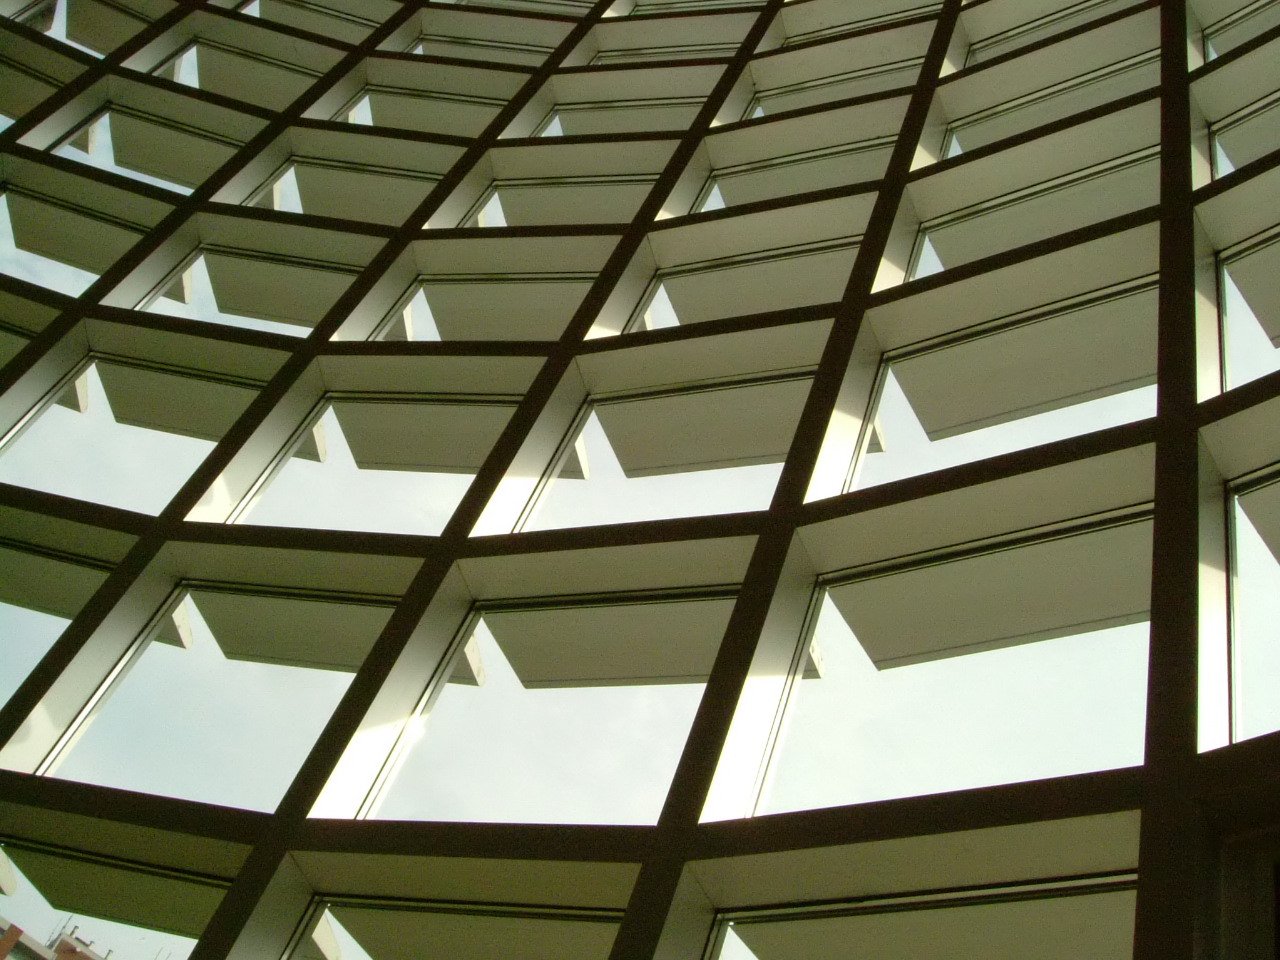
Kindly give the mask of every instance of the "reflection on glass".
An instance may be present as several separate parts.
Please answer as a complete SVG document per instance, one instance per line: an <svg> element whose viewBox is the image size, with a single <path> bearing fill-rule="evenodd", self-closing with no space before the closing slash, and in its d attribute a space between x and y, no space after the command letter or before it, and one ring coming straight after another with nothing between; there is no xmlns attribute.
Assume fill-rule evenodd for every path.
<svg viewBox="0 0 1280 960"><path fill-rule="evenodd" d="M364 95L346 110L346 121L352 124L369 126L373 125L372 107L369 95Z"/></svg>
<svg viewBox="0 0 1280 960"><path fill-rule="evenodd" d="M91 365L0 452L0 480L61 495L154 514L159 513L214 446L209 440L118 421L96 365ZM133 397L120 393L114 400L127 403Z"/></svg>
<svg viewBox="0 0 1280 960"><path fill-rule="evenodd" d="M112 141L110 112L102 112L54 150L55 154L145 183L185 195L191 192L190 188L117 164Z"/></svg>
<svg viewBox="0 0 1280 960"><path fill-rule="evenodd" d="M0 601L0 653L0 706L8 700L48 651L70 620Z"/></svg>
<svg viewBox="0 0 1280 960"><path fill-rule="evenodd" d="M1280 325L1280 316L1257 316L1233 276L1238 270L1247 280L1255 298L1261 303L1267 303L1272 281L1269 265L1261 262L1251 263L1250 258L1222 263L1219 270L1219 305L1222 328L1226 388L1232 389L1280 369L1280 351L1275 346L1267 328ZM1265 275L1260 278L1258 267L1262 267Z"/></svg>
<svg viewBox="0 0 1280 960"><path fill-rule="evenodd" d="M707 212L722 209L726 206L718 184L712 181L710 187L700 205L697 212Z"/></svg>
<svg viewBox="0 0 1280 960"><path fill-rule="evenodd" d="M442 339L426 296L423 284L419 281L415 283L402 299L399 306L384 320L375 334L375 338L390 341L438 341Z"/></svg>
<svg viewBox="0 0 1280 960"><path fill-rule="evenodd" d="M111 958L147 960L183 960L191 953L199 933L181 905L154 901L154 879L149 887L151 898L140 895L132 902L120 899L121 890L128 896L130 874L122 870L113 870L14 846L0 848L0 874L11 881L0 886L0 943L6 943L6 933L16 941L8 955L16 960L52 958L83 960ZM221 891L206 888L215 906ZM181 897L186 891L177 889L174 897ZM203 914L204 903L195 911Z"/></svg>
<svg viewBox="0 0 1280 960"><path fill-rule="evenodd" d="M912 266L908 273L907 280L913 280L920 279L943 271L945 268L937 254L930 238L927 233L921 233Z"/></svg>
<svg viewBox="0 0 1280 960"><path fill-rule="evenodd" d="M564 468L539 499L536 511L523 529L535 530L757 510L768 507L782 469L781 462L685 471L654 475L627 476L596 413L591 413L579 436L578 462L584 464L575 478L566 475Z"/></svg>
<svg viewBox="0 0 1280 960"><path fill-rule="evenodd" d="M514 644L511 660L484 621L475 628L473 640L483 676L479 685L450 682L426 715L416 720L418 737L375 814L380 819L442 820L500 822L650 824L656 822L703 689L703 682L679 682L679 678L574 678L575 666L599 667L607 659L626 658L626 652L601 653L616 634L583 636L578 646L595 647L594 657L523 644L519 628L508 625ZM671 645L709 639L713 651L721 636L685 637L672 632ZM657 657L672 655L670 648L658 650Z"/></svg>
<svg viewBox="0 0 1280 960"><path fill-rule="evenodd" d="M79 295L98 279L97 274L19 247L15 239L8 195L0 194L0 272L13 277L73 296Z"/></svg>
<svg viewBox="0 0 1280 960"><path fill-rule="evenodd" d="M505 422L509 409L462 406L451 408L409 403L397 404L343 403L341 416L331 405L240 520L253 524L437 535L444 529L489 449L488 442L477 442L475 435L459 436L456 429L443 436L445 415L476 429L479 417L495 413ZM406 439L417 411L421 412L420 432L440 431L434 439L451 445L451 450L412 451ZM408 409L403 433L387 422L393 407ZM426 447L433 438L428 434L420 445ZM441 413L441 420L432 416L433 410ZM378 448L392 446L390 453ZM420 453L420 463L411 462ZM440 463L450 457L454 463Z"/></svg>
<svg viewBox="0 0 1280 960"><path fill-rule="evenodd" d="M1212 157L1211 161L1212 175L1215 179L1226 175L1234 171L1235 167L1223 146L1222 140L1215 135L1211 137L1212 145Z"/></svg>
<svg viewBox="0 0 1280 960"><path fill-rule="evenodd" d="M198 47L194 43L178 54L166 64L159 68L157 72L182 85L199 88L199 78Z"/></svg>
<svg viewBox="0 0 1280 960"><path fill-rule="evenodd" d="M218 303L203 256L197 256L170 286L148 302L139 306L146 311L200 321L297 337L305 336L309 331L305 326L223 311Z"/></svg>
<svg viewBox="0 0 1280 960"><path fill-rule="evenodd" d="M304 212L294 165L289 165L283 172L257 194L255 203L280 212L299 213Z"/></svg>
<svg viewBox="0 0 1280 960"><path fill-rule="evenodd" d="M860 458L853 486L859 489L1014 451L1154 416L1156 393L1155 385L1126 391L1037 414L1015 418L931 441L891 366L885 372L874 414L875 436L873 444Z"/></svg>
<svg viewBox="0 0 1280 960"><path fill-rule="evenodd" d="M490 227L507 227L507 222L498 191L495 189L490 191L476 212L464 226L485 228Z"/></svg>
<svg viewBox="0 0 1280 960"><path fill-rule="evenodd" d="M174 615L126 657L119 672L69 745L56 758L49 772L59 778L257 810L273 810L347 686L364 649L371 644L388 612L385 608L352 609L340 604L204 591L199 591L199 601L184 600ZM359 650L336 649L355 644Z"/></svg>
<svg viewBox="0 0 1280 960"><path fill-rule="evenodd" d="M103 54L70 38L67 33L67 12L68 0L52 0L52 2L23 4L18 5L18 19L26 25L43 33L51 38L85 53L100 58Z"/></svg>
<svg viewBox="0 0 1280 960"><path fill-rule="evenodd" d="M827 594L815 625L814 644L822 653L822 676L796 681L758 813L771 813L919 795L1141 764L1143 755L1147 626L1139 624L877 669Z"/></svg>
<svg viewBox="0 0 1280 960"><path fill-rule="evenodd" d="M1275 627L1280 621L1280 566L1274 551L1280 548L1280 526L1276 509L1280 504L1280 486L1271 484L1234 498L1232 508L1233 554L1231 648L1232 740L1243 740L1280 730L1280 640Z"/></svg>

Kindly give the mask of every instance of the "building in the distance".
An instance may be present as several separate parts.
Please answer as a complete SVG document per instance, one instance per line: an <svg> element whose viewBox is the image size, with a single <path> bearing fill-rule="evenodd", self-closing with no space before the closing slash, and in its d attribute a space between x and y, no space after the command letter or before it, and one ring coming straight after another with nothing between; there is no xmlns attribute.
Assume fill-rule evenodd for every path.
<svg viewBox="0 0 1280 960"><path fill-rule="evenodd" d="M1 950L70 948L119 960L854 960L1269 960L1277 955L1280 831L1280 1L1263 0L0 0L0 884Z"/></svg>

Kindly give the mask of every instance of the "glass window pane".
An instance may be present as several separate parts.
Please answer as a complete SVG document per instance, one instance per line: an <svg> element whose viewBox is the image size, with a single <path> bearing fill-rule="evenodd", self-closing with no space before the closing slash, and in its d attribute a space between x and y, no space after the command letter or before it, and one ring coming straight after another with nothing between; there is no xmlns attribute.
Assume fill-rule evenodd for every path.
<svg viewBox="0 0 1280 960"><path fill-rule="evenodd" d="M510 414L510 407L494 405L437 405L407 401L379 403L338 401L331 405L244 514L243 523L438 535L445 527Z"/></svg>
<svg viewBox="0 0 1280 960"><path fill-rule="evenodd" d="M213 441L241 410L251 392L236 387L221 388L216 384L116 364L96 363L89 366L20 433L0 450L0 480L65 496L153 514L159 513L212 449Z"/></svg>
<svg viewBox="0 0 1280 960"><path fill-rule="evenodd" d="M728 600L654 605L492 613L475 628L474 641L483 679L478 685L450 682L426 714L412 722L416 741L377 810L377 818L392 819L570 823L655 823L703 690L705 674L728 615ZM658 619L666 623L685 622L689 630L672 630L672 645L680 636L687 653L677 661L673 647L655 643ZM656 667L679 675L639 676Z"/></svg>
<svg viewBox="0 0 1280 960"><path fill-rule="evenodd" d="M11 603L0 602L0 669L0 706L9 699L61 634L69 620L28 609Z"/></svg>
<svg viewBox="0 0 1280 960"><path fill-rule="evenodd" d="M1136 624L898 665L874 663L827 594L816 622L813 645L820 655L821 677L801 678L793 690L758 812L768 813L912 796L1140 764L1143 752L1147 642L1147 625Z"/></svg>
<svg viewBox="0 0 1280 960"><path fill-rule="evenodd" d="M192 191L189 187L145 173L117 161L112 136L112 112L106 111L92 119L54 150L55 154L145 183L185 195ZM157 124L150 123L143 117L130 116L125 121L148 129L153 141L158 141L165 128Z"/></svg>
<svg viewBox="0 0 1280 960"><path fill-rule="evenodd" d="M1241 740L1280 730L1280 640L1275 625L1280 622L1280 567L1274 551L1280 544L1275 538L1280 529L1276 522L1280 505L1280 486L1272 484L1232 499L1233 541L1231 660L1231 685L1233 696L1233 740Z"/></svg>
<svg viewBox="0 0 1280 960"><path fill-rule="evenodd" d="M1231 389L1271 373L1280 368L1280 352L1273 343L1271 329L1280 335L1280 316L1258 315L1235 281L1237 273L1245 281L1254 297L1262 305L1269 305L1274 254L1280 253L1280 244L1273 244L1248 256L1223 262L1219 271L1221 318L1224 342L1224 365L1227 388Z"/></svg>
<svg viewBox="0 0 1280 960"><path fill-rule="evenodd" d="M0 273L26 281L73 296L80 294L98 279L98 275L82 268L25 248L19 245L14 233L12 205L15 201L12 194L0 194Z"/></svg>
<svg viewBox="0 0 1280 960"><path fill-rule="evenodd" d="M7 945L6 933L16 941L8 955L16 960L52 958L83 960L136 957L146 960L185 960L221 897L222 889L207 882L189 882L128 870L100 860L63 858L40 850L10 845L0 848L0 872L13 878L0 892L0 942Z"/></svg>
<svg viewBox="0 0 1280 960"><path fill-rule="evenodd" d="M623 468L597 413L592 413L581 430L573 462L564 466L538 500L536 511L523 529L534 530L767 509L781 472L785 451L778 451L778 462L696 469L692 464L683 470L652 475ZM612 421L617 431L629 430L624 422ZM697 425L685 420L683 426L696 430Z"/></svg>
<svg viewBox="0 0 1280 960"><path fill-rule="evenodd" d="M70 744L58 755L50 772L60 778L252 809L274 809L348 685L353 672L384 623L390 609L199 589L143 643L126 657L121 670Z"/></svg>
<svg viewBox="0 0 1280 960"><path fill-rule="evenodd" d="M910 360L887 366L874 410L875 438L858 462L853 487L864 488L1154 416L1156 393L1154 384L1073 403L1036 413L1015 410L990 418L986 426L980 421L937 428L936 416L963 412L965 400L982 404L999 398L992 385L999 371L989 371L982 390L969 385L978 381L939 376L959 351L952 349L927 358L930 365L919 372L910 369ZM1005 365L1005 379L1023 394L1054 385L1049 379L1010 376L1015 368ZM923 422L903 385L910 385L923 413L936 419ZM930 427L938 438L930 438Z"/></svg>

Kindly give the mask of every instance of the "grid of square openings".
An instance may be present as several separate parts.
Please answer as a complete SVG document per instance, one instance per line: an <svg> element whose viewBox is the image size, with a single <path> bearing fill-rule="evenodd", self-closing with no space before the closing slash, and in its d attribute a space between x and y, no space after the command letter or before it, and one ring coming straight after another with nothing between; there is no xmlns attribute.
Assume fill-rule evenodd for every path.
<svg viewBox="0 0 1280 960"><path fill-rule="evenodd" d="M1280 756L1280 484L1280 302L1273 283L1280 249L1280 3L1275 0L752 0L0 0L0 557L0 782L17 798L0 808L0 950L311 960L655 955L770 960L859 950L890 957L1013 957L1033 938L1048 957L1148 955L1170 926L1217 915L1226 952L1270 950L1278 822L1248 764ZM1168 892L1204 818L1221 833L1222 889L1193 903ZM1176 769L1230 773L1179 814Z"/></svg>

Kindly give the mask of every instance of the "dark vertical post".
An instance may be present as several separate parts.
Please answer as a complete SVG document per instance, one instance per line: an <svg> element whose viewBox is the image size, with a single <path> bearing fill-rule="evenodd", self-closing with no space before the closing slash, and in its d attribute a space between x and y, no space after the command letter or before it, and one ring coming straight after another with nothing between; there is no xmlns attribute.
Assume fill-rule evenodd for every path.
<svg viewBox="0 0 1280 960"><path fill-rule="evenodd" d="M1159 259L1160 269L1157 369L1158 386L1150 644L1145 761L1146 792L1142 815L1134 956L1140 960L1189 960L1202 954L1202 883L1206 864L1204 829L1193 791L1197 752L1198 592L1198 531L1199 513L1192 160L1185 0L1165 0L1161 7L1161 118Z"/></svg>

